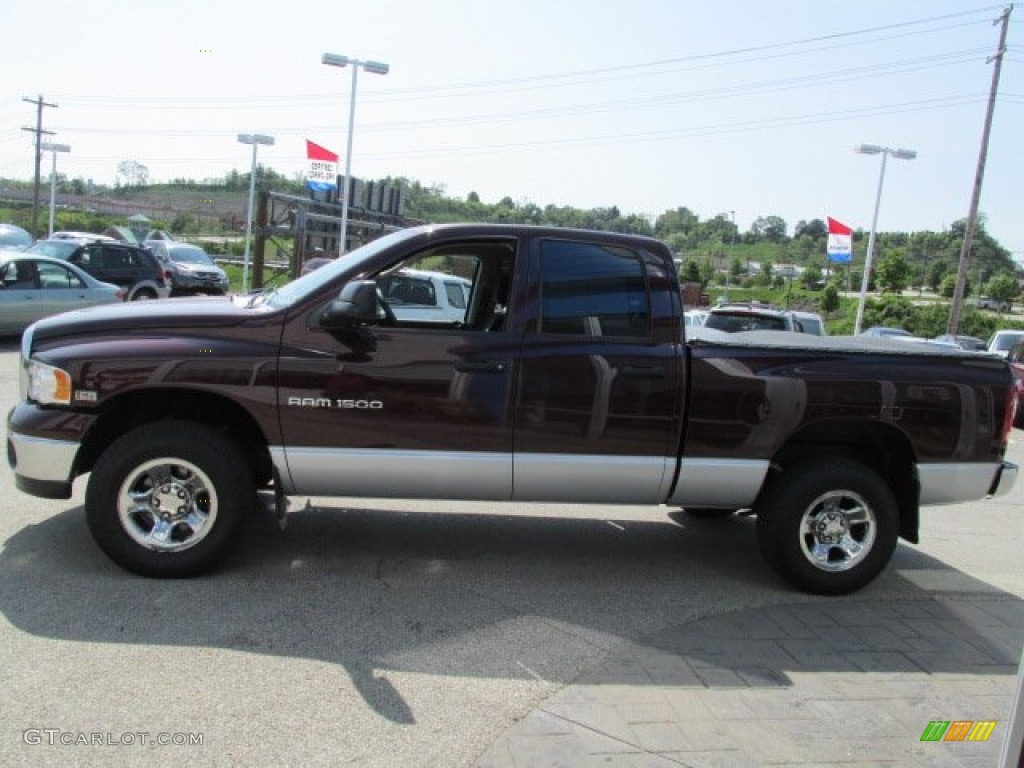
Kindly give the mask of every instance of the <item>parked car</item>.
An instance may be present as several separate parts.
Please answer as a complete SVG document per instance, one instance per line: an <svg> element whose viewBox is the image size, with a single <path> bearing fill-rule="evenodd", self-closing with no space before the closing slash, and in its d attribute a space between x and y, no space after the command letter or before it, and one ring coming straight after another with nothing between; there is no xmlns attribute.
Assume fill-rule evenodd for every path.
<svg viewBox="0 0 1024 768"><path fill-rule="evenodd" d="M0 226L0 248L8 250L23 250L31 245L35 241L30 233L22 228L12 224L2 223Z"/></svg>
<svg viewBox="0 0 1024 768"><path fill-rule="evenodd" d="M1018 342L1024 340L1024 330L1010 330L1005 329L997 330L989 339L987 345L988 352L1003 357L1007 357L1012 347Z"/></svg>
<svg viewBox="0 0 1024 768"><path fill-rule="evenodd" d="M100 304L115 303L123 300L124 292L118 286L101 282L73 265L42 256L15 254L0 254L0 335L19 333L40 318L66 311Z"/></svg>
<svg viewBox="0 0 1024 768"><path fill-rule="evenodd" d="M463 323L465 319L472 283L467 279L446 273L414 269L403 269L382 276L377 280L382 296L398 320L447 323Z"/></svg>
<svg viewBox="0 0 1024 768"><path fill-rule="evenodd" d="M945 334L933 338L934 342L946 343L958 346L963 349L970 351L986 351L986 345L985 341L977 337L962 335Z"/></svg>
<svg viewBox="0 0 1024 768"><path fill-rule="evenodd" d="M1014 376L1014 380L1017 396L1017 408L1013 426L1020 428L1024 428L1024 341L1019 341L1013 346L1008 354L1007 359L1013 371Z"/></svg>
<svg viewBox="0 0 1024 768"><path fill-rule="evenodd" d="M974 303L980 309L990 309L999 312L1008 312L1011 307L1011 303L1006 300L1000 300L986 296L979 296Z"/></svg>
<svg viewBox="0 0 1024 768"><path fill-rule="evenodd" d="M799 331L798 322L792 312L777 309L769 305L753 302L751 303L737 303L719 304L709 310L709 314L704 323L704 327L724 331L729 333L756 330Z"/></svg>
<svg viewBox="0 0 1024 768"><path fill-rule="evenodd" d="M103 282L111 283L124 288L129 301L164 298L170 294L166 273L154 255L146 249L110 240L84 242L74 239L50 239L38 242L25 252L59 259L71 263Z"/></svg>
<svg viewBox="0 0 1024 768"><path fill-rule="evenodd" d="M700 327L704 325L709 314L708 310L698 309L694 309L692 310L686 310L683 315L684 321L684 326L689 327Z"/></svg>
<svg viewBox="0 0 1024 768"><path fill-rule="evenodd" d="M81 231L56 231L51 234L48 239L55 240L71 240L87 242L90 241L119 242L115 238L105 235Z"/></svg>
<svg viewBox="0 0 1024 768"><path fill-rule="evenodd" d="M860 335L870 337L892 338L897 339L912 340L919 337L916 337L908 331L900 328L880 326L873 326L861 332Z"/></svg>
<svg viewBox="0 0 1024 768"><path fill-rule="evenodd" d="M827 335L824 318L820 314L811 312L801 311L793 311L792 313L799 324L799 329L801 332L819 336L823 336Z"/></svg>
<svg viewBox="0 0 1024 768"><path fill-rule="evenodd" d="M202 293L220 295L227 293L229 289L229 281L226 274L201 247L191 244L177 241L157 240L147 240L144 244L157 258L168 275L172 296L178 295Z"/></svg>
<svg viewBox="0 0 1024 768"><path fill-rule="evenodd" d="M301 270L301 275L305 275L313 271L329 264L334 260L331 258L320 256L315 256L306 260Z"/></svg>

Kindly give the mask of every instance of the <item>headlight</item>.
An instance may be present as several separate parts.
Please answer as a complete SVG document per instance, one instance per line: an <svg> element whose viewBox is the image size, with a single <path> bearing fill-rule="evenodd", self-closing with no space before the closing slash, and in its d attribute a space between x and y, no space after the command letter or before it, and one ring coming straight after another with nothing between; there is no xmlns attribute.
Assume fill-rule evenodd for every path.
<svg viewBox="0 0 1024 768"><path fill-rule="evenodd" d="M27 375L27 399L40 404L57 404L66 405L71 402L72 388L72 383L70 374L61 369L30 359L25 363L25 371Z"/></svg>

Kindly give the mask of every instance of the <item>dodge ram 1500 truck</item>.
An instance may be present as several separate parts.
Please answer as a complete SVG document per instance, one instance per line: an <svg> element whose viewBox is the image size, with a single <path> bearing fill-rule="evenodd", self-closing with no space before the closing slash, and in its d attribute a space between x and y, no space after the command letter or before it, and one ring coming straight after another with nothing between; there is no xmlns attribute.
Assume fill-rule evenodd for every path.
<svg viewBox="0 0 1024 768"><path fill-rule="evenodd" d="M607 233L507 225L424 226L388 234L274 291L258 294L88 309L38 321L21 337L22 398L8 416L8 455L19 489L46 498L69 498L75 478L89 473L84 510L95 542L120 566L142 575L176 577L197 574L221 562L265 495L283 521L288 495L612 503L680 507L708 514L745 509L755 515L758 543L769 565L796 586L815 593L840 594L863 587L887 565L899 538L917 541L920 507L1003 494L1016 480L1016 467L1003 460L1016 404L1010 369L1003 359L921 344L762 331L735 333L684 327L680 287L670 250L655 239ZM398 319L381 289L409 270L444 272L470 281L466 310L456 322Z"/></svg>

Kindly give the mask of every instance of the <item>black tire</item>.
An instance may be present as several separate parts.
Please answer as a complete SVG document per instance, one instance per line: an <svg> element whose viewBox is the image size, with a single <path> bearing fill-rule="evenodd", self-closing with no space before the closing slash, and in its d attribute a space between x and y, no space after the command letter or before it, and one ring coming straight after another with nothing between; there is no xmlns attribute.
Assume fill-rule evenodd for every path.
<svg viewBox="0 0 1024 768"><path fill-rule="evenodd" d="M157 298L157 294L149 289L148 288L139 290L131 296L131 301L148 300L153 300Z"/></svg>
<svg viewBox="0 0 1024 768"><path fill-rule="evenodd" d="M835 595L853 592L871 582L888 564L895 548L899 533L899 509L892 492L883 479L867 466L844 458L827 457L820 460L801 462L788 467L772 479L756 508L758 542L764 558L777 573L802 590L819 595Z"/></svg>
<svg viewBox="0 0 1024 768"><path fill-rule="evenodd" d="M96 461L87 487L85 505L88 526L97 544L115 563L132 572L144 576L174 578L194 576L212 569L226 557L241 533L243 520L256 506L256 495L252 475L237 446L218 432L193 422L165 420L138 427L115 440Z"/></svg>

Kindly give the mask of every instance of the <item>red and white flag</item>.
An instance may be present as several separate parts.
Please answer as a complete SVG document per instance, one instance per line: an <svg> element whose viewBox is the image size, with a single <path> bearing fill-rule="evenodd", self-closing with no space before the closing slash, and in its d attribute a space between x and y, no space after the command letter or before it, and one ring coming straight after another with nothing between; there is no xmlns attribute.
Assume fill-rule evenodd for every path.
<svg viewBox="0 0 1024 768"><path fill-rule="evenodd" d="M317 191L323 191L337 188L338 155L315 143L307 140L307 157L309 161L309 168L307 176L307 184L310 189Z"/></svg>
<svg viewBox="0 0 1024 768"><path fill-rule="evenodd" d="M840 263L850 263L852 259L852 229L831 217L827 217L828 230L827 247L827 253L830 261Z"/></svg>

